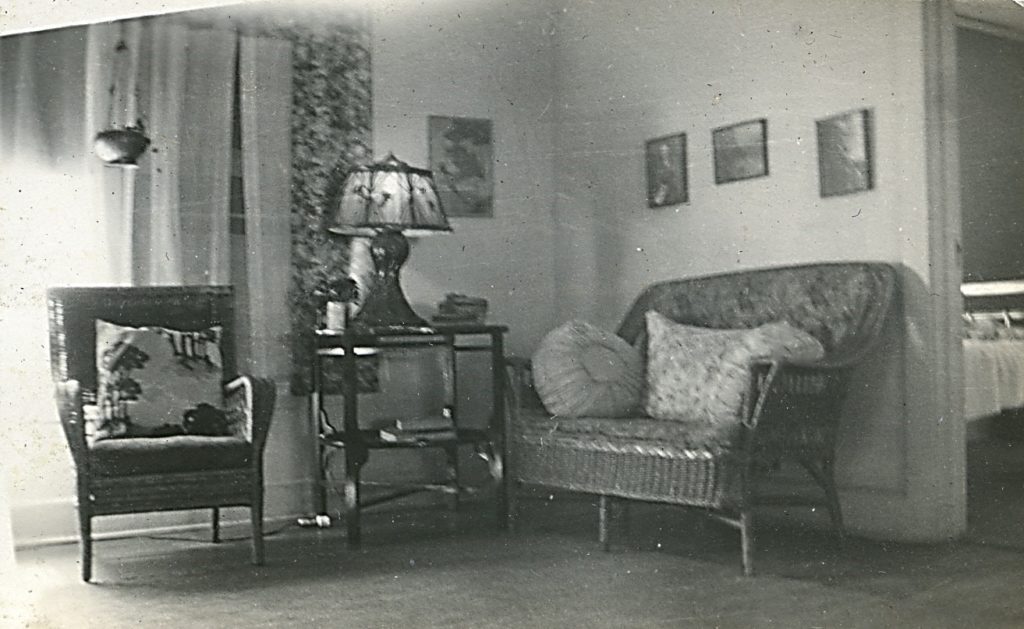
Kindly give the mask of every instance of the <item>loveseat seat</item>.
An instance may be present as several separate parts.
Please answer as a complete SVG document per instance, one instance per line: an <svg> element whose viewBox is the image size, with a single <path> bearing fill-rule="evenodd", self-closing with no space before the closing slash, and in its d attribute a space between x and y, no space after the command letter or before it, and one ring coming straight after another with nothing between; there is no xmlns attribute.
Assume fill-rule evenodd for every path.
<svg viewBox="0 0 1024 629"><path fill-rule="evenodd" d="M648 345L648 321L656 320L691 327L697 335L725 331L741 335L767 325L781 324L811 335L822 351L814 356L759 355L740 366L744 384L735 410L709 431L707 423L651 417L643 405L626 417L557 416L546 410L535 391L543 384L528 360L512 362L513 391L517 398L507 434L510 511L515 523L518 488L527 484L599 495L599 541L608 548L610 510L621 498L697 507L740 530L743 574L753 572L752 509L765 504L807 504L808 496L765 496L755 492L759 479L786 462L795 463L809 474L821 493L811 500L826 507L837 534L843 535L842 513L833 473L838 422L853 370L873 352L897 293L897 274L891 266L881 263L841 262L759 269L656 283L641 292L615 333L639 352L646 387L641 394L650 409L652 353L662 349Z"/></svg>

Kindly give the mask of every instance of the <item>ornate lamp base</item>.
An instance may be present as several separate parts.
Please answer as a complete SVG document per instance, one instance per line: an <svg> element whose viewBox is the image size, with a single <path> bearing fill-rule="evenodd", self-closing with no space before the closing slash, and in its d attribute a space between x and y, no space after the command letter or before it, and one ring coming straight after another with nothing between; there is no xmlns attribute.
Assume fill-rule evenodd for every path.
<svg viewBox="0 0 1024 629"><path fill-rule="evenodd" d="M375 266L374 281L363 303L362 307L352 320L351 325L355 327L374 328L388 327L429 328L430 324L413 311L400 286L399 273L409 254L409 245L406 237L398 229L383 229L374 236L370 244L370 252Z"/></svg>

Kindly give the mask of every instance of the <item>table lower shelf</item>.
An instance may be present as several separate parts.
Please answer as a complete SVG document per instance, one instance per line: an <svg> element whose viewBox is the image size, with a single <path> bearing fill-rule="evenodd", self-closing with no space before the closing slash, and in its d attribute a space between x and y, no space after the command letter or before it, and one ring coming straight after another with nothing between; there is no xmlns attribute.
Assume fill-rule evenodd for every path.
<svg viewBox="0 0 1024 629"><path fill-rule="evenodd" d="M490 443L494 441L488 431L480 429L459 428L454 435L427 436L417 435L401 436L395 441L386 440L382 438L379 430L369 429L360 429L356 435L341 431L320 434L320 443L326 447L337 447L342 448L354 444L359 444L368 449L447 447L465 444L473 444Z"/></svg>

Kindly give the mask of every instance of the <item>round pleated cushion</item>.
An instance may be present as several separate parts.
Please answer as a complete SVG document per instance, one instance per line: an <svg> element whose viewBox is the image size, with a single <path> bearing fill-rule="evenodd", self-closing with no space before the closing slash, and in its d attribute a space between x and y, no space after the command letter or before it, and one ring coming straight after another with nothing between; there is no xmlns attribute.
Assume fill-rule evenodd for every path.
<svg viewBox="0 0 1024 629"><path fill-rule="evenodd" d="M583 321L573 320L551 331L542 341L532 360L534 384L544 406L551 414L565 417L626 417L637 412L640 407L644 378L642 359L638 350L616 335Z"/></svg>

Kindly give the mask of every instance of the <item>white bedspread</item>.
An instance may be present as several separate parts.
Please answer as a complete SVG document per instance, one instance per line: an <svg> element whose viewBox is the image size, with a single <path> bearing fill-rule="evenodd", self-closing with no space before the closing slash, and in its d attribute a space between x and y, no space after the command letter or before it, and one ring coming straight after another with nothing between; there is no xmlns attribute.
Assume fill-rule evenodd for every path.
<svg viewBox="0 0 1024 629"><path fill-rule="evenodd" d="M1005 409L1024 407L1024 340L1001 340L997 341L966 339L963 341L964 353L964 379L965 387L964 396L965 418L969 421L996 414Z"/></svg>

